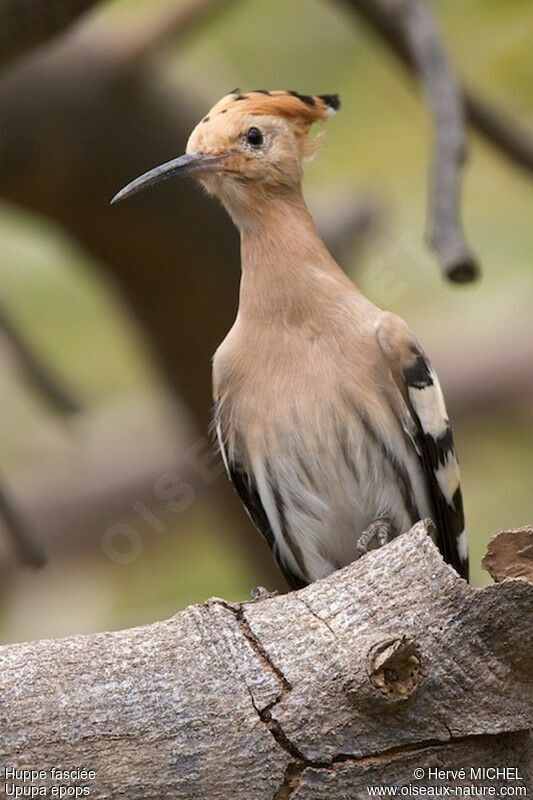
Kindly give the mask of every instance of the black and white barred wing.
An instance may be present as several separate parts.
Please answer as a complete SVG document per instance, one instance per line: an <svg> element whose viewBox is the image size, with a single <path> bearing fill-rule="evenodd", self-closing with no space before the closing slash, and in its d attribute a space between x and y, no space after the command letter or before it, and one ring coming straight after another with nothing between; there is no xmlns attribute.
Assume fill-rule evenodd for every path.
<svg viewBox="0 0 533 800"><path fill-rule="evenodd" d="M277 538L272 528L269 516L262 502L255 476L245 468L243 462L234 454L229 453L225 443L220 423L216 423L215 428L220 451L227 474L233 487L239 495L249 517L255 526L265 539L273 552L276 562L284 575L291 589L300 589L307 585L306 581L293 571L287 562L281 555ZM271 511L279 526L284 526L284 504L273 482L270 488L276 508ZM267 467L267 478L269 472Z"/></svg>
<svg viewBox="0 0 533 800"><path fill-rule="evenodd" d="M404 322L393 314L386 313L381 316L377 330L378 342L386 358L395 381L404 399L407 413L406 430L412 441L420 460L433 510L433 520L437 529L437 544L444 558L463 577L468 580L468 558L459 470L452 433L439 380L426 355Z"/></svg>

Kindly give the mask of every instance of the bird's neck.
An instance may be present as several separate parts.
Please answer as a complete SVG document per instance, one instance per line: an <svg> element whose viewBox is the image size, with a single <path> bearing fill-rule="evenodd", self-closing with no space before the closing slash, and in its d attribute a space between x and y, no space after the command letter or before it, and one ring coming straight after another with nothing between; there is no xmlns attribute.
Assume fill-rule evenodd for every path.
<svg viewBox="0 0 533 800"><path fill-rule="evenodd" d="M254 223L240 226L242 272L239 303L239 318L267 321L297 321L316 314L316 308L325 287L347 279L328 252L319 235L299 188L289 193L272 197L263 197L262 205L254 216Z"/></svg>

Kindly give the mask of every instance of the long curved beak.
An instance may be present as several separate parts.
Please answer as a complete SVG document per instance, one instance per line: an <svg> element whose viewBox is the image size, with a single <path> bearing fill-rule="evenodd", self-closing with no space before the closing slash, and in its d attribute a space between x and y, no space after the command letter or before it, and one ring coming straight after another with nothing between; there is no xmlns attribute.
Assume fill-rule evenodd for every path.
<svg viewBox="0 0 533 800"><path fill-rule="evenodd" d="M196 153L186 154L162 164L146 172L129 183L118 192L111 200L111 204L118 202L146 188L175 176L179 177L190 176L198 173L216 170L221 165L221 157Z"/></svg>

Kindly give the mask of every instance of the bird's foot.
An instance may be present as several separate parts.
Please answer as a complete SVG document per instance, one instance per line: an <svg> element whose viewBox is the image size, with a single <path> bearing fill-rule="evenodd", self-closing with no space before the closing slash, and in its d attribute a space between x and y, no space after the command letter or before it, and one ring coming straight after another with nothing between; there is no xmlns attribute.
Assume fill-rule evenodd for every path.
<svg viewBox="0 0 533 800"><path fill-rule="evenodd" d="M250 600L253 602L264 600L278 595L278 591L270 591L264 587L260 586L256 586L250 590Z"/></svg>
<svg viewBox="0 0 533 800"><path fill-rule="evenodd" d="M375 542L379 548L389 541L391 532L391 528L390 521L386 518L380 518L373 521L366 530L362 533L357 542L356 547L356 557L359 558L371 549L371 545Z"/></svg>

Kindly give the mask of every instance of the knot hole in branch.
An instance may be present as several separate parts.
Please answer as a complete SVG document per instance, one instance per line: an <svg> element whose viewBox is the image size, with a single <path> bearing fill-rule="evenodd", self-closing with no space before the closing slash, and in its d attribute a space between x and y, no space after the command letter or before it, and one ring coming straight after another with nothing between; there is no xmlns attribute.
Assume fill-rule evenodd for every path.
<svg viewBox="0 0 533 800"><path fill-rule="evenodd" d="M422 675L421 666L422 661L419 648L405 637L397 639L391 639L377 643L369 651L367 658L369 679L374 689L389 700L394 702L406 699L412 695L419 683Z"/></svg>

